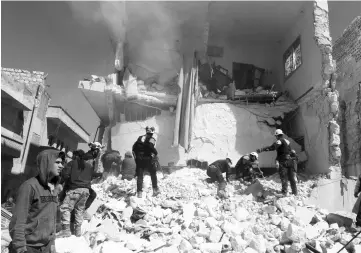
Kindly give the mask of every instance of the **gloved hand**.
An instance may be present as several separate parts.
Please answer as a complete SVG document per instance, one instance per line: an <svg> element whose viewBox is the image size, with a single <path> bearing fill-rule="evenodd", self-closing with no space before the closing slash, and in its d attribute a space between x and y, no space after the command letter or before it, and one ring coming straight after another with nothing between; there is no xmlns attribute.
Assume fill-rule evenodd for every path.
<svg viewBox="0 0 361 253"><path fill-rule="evenodd" d="M358 193L354 193L354 197L357 198L358 198Z"/></svg>
<svg viewBox="0 0 361 253"><path fill-rule="evenodd" d="M256 151L258 154L261 153L261 149L257 149Z"/></svg>

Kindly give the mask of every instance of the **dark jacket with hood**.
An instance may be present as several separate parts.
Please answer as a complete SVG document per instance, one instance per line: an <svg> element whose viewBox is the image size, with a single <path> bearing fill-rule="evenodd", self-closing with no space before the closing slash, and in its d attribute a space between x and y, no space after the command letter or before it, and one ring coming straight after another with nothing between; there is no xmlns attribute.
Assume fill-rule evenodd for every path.
<svg viewBox="0 0 361 253"><path fill-rule="evenodd" d="M58 193L49 186L49 172L59 155L59 150L50 150L41 151L37 157L38 176L31 178L23 183L19 189L15 207L14 206L13 215L9 227L10 234L12 239L12 245L16 252L21 252L22 250L26 250L26 246L35 247L41 247L46 245L51 241L55 239L56 227L56 220L58 200ZM55 187L57 186L58 178L53 178L54 182L52 182Z"/></svg>
<svg viewBox="0 0 361 253"><path fill-rule="evenodd" d="M259 164L257 160L253 161L251 160L250 155L245 155L240 158L235 167L236 175L238 176L242 173L247 173L250 168L259 168Z"/></svg>

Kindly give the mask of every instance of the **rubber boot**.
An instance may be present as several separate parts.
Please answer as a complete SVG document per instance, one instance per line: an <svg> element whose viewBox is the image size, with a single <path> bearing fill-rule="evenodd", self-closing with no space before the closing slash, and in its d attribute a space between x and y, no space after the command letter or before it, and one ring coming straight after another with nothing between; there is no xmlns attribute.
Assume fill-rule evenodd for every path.
<svg viewBox="0 0 361 253"><path fill-rule="evenodd" d="M62 231L59 232L57 236L59 238L70 237L72 235L71 232L70 228L70 224L65 224L63 225L62 226Z"/></svg>
<svg viewBox="0 0 361 253"><path fill-rule="evenodd" d="M137 197L140 198L142 198L142 191L138 191L137 193Z"/></svg>
<svg viewBox="0 0 361 253"><path fill-rule="evenodd" d="M161 193L160 192L158 188L153 188L153 196L157 196Z"/></svg>

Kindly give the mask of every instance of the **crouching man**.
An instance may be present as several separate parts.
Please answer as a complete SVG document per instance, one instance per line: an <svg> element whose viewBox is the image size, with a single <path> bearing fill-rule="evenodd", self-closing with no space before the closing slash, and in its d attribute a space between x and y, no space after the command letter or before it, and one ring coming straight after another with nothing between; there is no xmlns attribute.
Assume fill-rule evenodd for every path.
<svg viewBox="0 0 361 253"><path fill-rule="evenodd" d="M290 181L292 192L292 194L297 195L296 173L294 165L294 161L291 157L291 152L292 150L290 145L290 141L283 137L283 133L281 129L277 129L275 132L275 136L277 140L270 146L259 149L257 149L257 153L265 152L270 151L277 151L276 164L276 168L278 169L281 181L282 187L282 193L284 196L288 196L288 181Z"/></svg>
<svg viewBox="0 0 361 253"><path fill-rule="evenodd" d="M263 174L259 167L258 159L258 155L256 152L252 152L249 154L245 155L240 158L235 167L236 174L236 178L242 178L246 181L248 181L253 182L257 177L259 175L263 176Z"/></svg>
<svg viewBox="0 0 361 253"><path fill-rule="evenodd" d="M229 176L231 172L231 168L232 162L230 158L223 159L219 160L218 160L209 165L207 170L207 174L210 178L209 182L213 182L217 181L219 183L218 190L218 195L221 197L226 197L226 190L225 192L226 186L226 182L222 174L222 173L226 173L226 177L227 183L229 180Z"/></svg>

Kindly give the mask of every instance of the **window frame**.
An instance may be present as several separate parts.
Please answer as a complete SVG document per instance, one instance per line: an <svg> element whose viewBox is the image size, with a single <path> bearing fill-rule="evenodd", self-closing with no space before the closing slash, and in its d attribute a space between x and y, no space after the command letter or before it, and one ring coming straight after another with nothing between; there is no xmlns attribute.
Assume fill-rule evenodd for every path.
<svg viewBox="0 0 361 253"><path fill-rule="evenodd" d="M288 80L302 65L303 63L303 55L302 44L301 35L299 35L287 49L283 54L283 76L284 82ZM287 76L286 75L286 69L285 64L287 59L286 58L286 53L290 51L288 50L293 50L294 53L296 46L294 46L298 44L298 40L299 42L300 48L301 60L301 64L297 67Z"/></svg>

